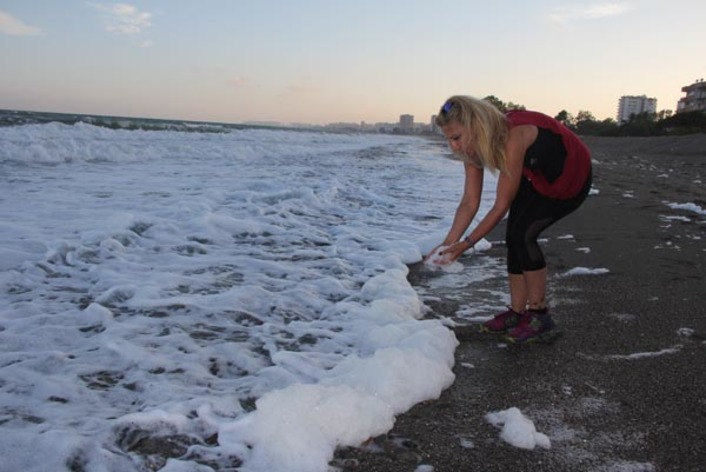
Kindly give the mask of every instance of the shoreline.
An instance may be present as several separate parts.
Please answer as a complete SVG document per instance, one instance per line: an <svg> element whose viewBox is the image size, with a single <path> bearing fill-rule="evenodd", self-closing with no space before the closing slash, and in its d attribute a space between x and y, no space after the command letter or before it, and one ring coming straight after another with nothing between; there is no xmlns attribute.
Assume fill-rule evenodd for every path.
<svg viewBox="0 0 706 472"><path fill-rule="evenodd" d="M331 465L343 471L389 472L422 470L438 472L473 471L608 471L651 472L702 470L706 438L702 431L706 420L706 295L703 288L706 271L706 215L681 205L690 203L705 210L706 134L682 137L654 138L584 138L594 156L594 193L581 208L543 233L543 247L549 266L548 298L563 337L551 345L507 346L498 338L478 333L473 325L456 327L460 344L456 351L455 383L437 399L419 404L397 418L394 428L365 447L340 449ZM523 450L501 441L498 429L485 420L485 414L517 407L551 440L551 449ZM454 318L459 302L442 294L436 301L426 303L432 317ZM486 288L506 292L504 273L459 291L461 296L475 296ZM417 288L433 276L416 265L410 267L409 281ZM566 275L570 268L608 269L604 274ZM478 256L462 257L466 270L478 269ZM504 247L496 244L486 257L504 258ZM488 238L500 242L504 230L502 223Z"/></svg>

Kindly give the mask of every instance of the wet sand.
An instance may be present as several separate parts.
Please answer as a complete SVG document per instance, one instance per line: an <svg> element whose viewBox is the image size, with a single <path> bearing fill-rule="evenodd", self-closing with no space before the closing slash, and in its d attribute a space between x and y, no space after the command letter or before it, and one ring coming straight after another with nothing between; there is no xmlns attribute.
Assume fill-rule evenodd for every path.
<svg viewBox="0 0 706 472"><path fill-rule="evenodd" d="M455 327L460 344L456 352L455 383L437 399L420 404L398 418L392 431L361 448L341 449L332 465L344 471L387 472L529 471L694 472L706 469L706 215L687 209L670 208L669 203L692 203L706 210L706 135L663 138L586 138L594 158L594 193L579 210L545 231L543 246L549 267L549 302L563 336L552 344L509 347L496 337L480 334L473 322ZM503 410L517 406L551 441L551 449L524 450L501 441L498 429L485 420L486 413ZM427 298L428 316L458 319L455 314L464 298L508 291L504 275L498 272L484 282ZM485 255L463 257L466 270L478 270L482 258L504 259L501 224L488 239L499 243ZM434 276L418 265L410 268L410 281L421 288ZM609 270L602 274L565 276L566 272L577 267Z"/></svg>

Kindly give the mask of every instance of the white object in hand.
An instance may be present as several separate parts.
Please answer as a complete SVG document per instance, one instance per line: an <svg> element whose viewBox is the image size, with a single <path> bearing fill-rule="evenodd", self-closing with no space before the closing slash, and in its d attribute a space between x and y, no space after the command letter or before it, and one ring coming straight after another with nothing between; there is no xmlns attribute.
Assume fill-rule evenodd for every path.
<svg viewBox="0 0 706 472"><path fill-rule="evenodd" d="M447 265L452 262L450 258L452 256L449 254L443 254L441 253L450 246L439 246L434 252L427 260L428 264L440 266Z"/></svg>

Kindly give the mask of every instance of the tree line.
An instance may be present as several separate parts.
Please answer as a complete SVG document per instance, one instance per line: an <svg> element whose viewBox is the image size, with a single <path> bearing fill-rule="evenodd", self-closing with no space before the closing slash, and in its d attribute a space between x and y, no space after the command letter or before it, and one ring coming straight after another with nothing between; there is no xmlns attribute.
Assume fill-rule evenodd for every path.
<svg viewBox="0 0 706 472"><path fill-rule="evenodd" d="M690 134L706 132L706 112L700 111L686 112L675 114L670 110L663 110L657 113L646 112L630 116L628 121L620 124L615 120L610 118L598 121L590 111L581 110L575 116L565 110L561 110L554 118L561 122L578 134L583 135L612 136L650 136ZM506 103L491 94L483 99L492 103L503 112L517 109L525 110L524 106L510 102Z"/></svg>

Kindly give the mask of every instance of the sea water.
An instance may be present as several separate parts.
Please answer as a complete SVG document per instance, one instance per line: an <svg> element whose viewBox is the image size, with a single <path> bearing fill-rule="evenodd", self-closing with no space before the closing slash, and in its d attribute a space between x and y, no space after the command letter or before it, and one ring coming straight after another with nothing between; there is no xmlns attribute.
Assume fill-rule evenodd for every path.
<svg viewBox="0 0 706 472"><path fill-rule="evenodd" d="M406 279L407 267L444 239L463 188L463 170L438 140L410 136L330 134L310 131L240 129L217 133L110 129L84 124L53 123L0 127L0 470L189 470L324 471L337 445L356 445L391 428L396 416L418 402L433 398L451 384L455 337L439 320L424 319L421 299ZM149 450L150 439L174 438L175 451ZM485 189L483 208L487 208L492 194Z"/></svg>

